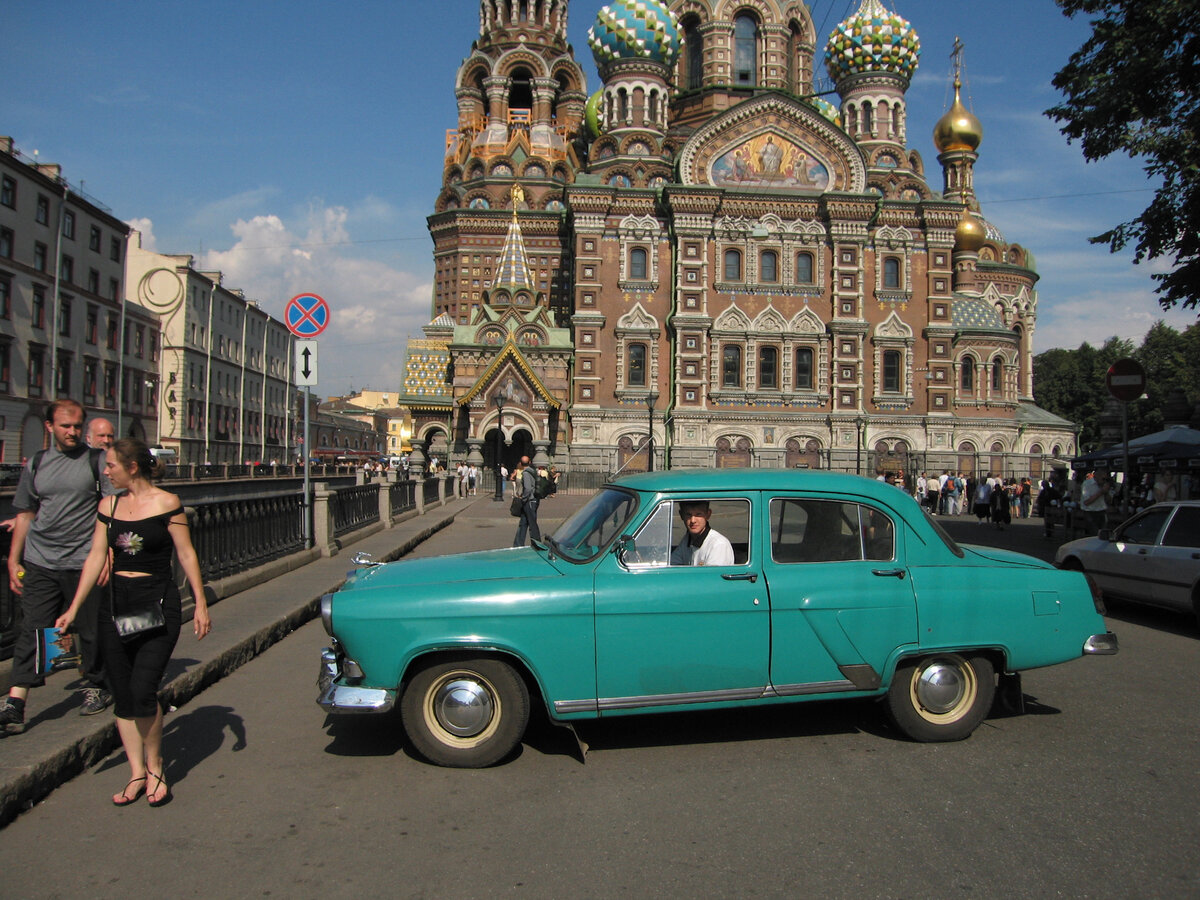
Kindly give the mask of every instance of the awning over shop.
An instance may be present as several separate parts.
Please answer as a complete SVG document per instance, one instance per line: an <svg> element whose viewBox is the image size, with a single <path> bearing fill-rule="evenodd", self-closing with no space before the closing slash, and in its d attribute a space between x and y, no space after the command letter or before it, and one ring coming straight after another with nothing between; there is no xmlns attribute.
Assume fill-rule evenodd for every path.
<svg viewBox="0 0 1200 900"><path fill-rule="evenodd" d="M1174 426L1162 431L1129 440L1129 456L1131 467L1140 469L1151 468L1200 468L1200 431L1186 426ZM1123 465L1124 443L1119 444L1073 458L1071 467L1076 470L1092 469L1098 466L1119 470Z"/></svg>

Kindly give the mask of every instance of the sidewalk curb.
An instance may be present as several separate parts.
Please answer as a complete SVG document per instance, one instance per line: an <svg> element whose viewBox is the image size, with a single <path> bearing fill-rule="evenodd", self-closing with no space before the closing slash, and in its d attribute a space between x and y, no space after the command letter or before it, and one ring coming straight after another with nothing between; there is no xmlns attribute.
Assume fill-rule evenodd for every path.
<svg viewBox="0 0 1200 900"><path fill-rule="evenodd" d="M4 778L0 786L0 829L47 796L57 787L101 761L121 746L115 720L111 718L66 746L54 750L24 771ZM296 608L215 656L184 671L162 687L158 693L165 710L183 706L205 690L318 616L321 595L337 590L345 581L344 575L328 583ZM401 542L397 548L380 557L387 562L404 556L433 535L452 524L457 516L474 504L455 504L451 511ZM236 594L217 602L216 608L237 598ZM387 536L385 530L375 536ZM335 557L333 561L340 565L342 561Z"/></svg>

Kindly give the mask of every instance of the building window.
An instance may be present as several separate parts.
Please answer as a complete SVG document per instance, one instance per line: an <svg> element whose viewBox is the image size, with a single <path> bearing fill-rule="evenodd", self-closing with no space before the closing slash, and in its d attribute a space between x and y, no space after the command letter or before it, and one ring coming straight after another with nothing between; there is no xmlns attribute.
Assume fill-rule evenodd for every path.
<svg viewBox="0 0 1200 900"><path fill-rule="evenodd" d="M117 370L115 364L111 363L104 363L104 406L108 408L116 408L117 384Z"/></svg>
<svg viewBox="0 0 1200 900"><path fill-rule="evenodd" d="M776 252L771 250L766 250L761 253L760 260L760 281L764 283L776 283L778 280L778 257Z"/></svg>
<svg viewBox="0 0 1200 900"><path fill-rule="evenodd" d="M94 269L89 269L87 281L87 290L93 294L99 294L99 285L100 275L99 271L93 268Z"/></svg>
<svg viewBox="0 0 1200 900"><path fill-rule="evenodd" d="M49 199L44 195L39 195L36 202L35 219L38 224L47 225L49 221Z"/></svg>
<svg viewBox="0 0 1200 900"><path fill-rule="evenodd" d="M732 249L724 251L724 281L740 281L742 277L742 257L740 251Z"/></svg>
<svg viewBox="0 0 1200 900"><path fill-rule="evenodd" d="M71 210L65 210L63 214L63 236L72 240L75 238L75 232L76 220L75 213Z"/></svg>
<svg viewBox="0 0 1200 900"><path fill-rule="evenodd" d="M890 289L900 289L900 261L894 257L887 257L884 261L884 268L883 287Z"/></svg>
<svg viewBox="0 0 1200 900"><path fill-rule="evenodd" d="M993 392L1000 392L1002 388L1002 379L1003 363L1001 357L997 357L993 360L991 376L991 385Z"/></svg>
<svg viewBox="0 0 1200 900"><path fill-rule="evenodd" d="M46 244L39 242L35 242L34 253L34 268L40 272L46 272L48 250Z"/></svg>
<svg viewBox="0 0 1200 900"><path fill-rule="evenodd" d="M117 349L119 325L117 317L114 313L109 313L107 317L106 328L106 344L107 348L113 350Z"/></svg>
<svg viewBox="0 0 1200 900"><path fill-rule="evenodd" d="M752 16L743 14L736 17L734 21L734 84L738 86L756 86L757 64L758 25Z"/></svg>
<svg viewBox="0 0 1200 900"><path fill-rule="evenodd" d="M102 235L101 230L98 226L92 225L89 231L89 249L97 253L101 252Z"/></svg>
<svg viewBox="0 0 1200 900"><path fill-rule="evenodd" d="M974 362L972 358L968 357L963 359L961 370L961 389L965 392L973 392L974 388Z"/></svg>
<svg viewBox="0 0 1200 900"><path fill-rule="evenodd" d="M12 177L5 175L0 182L0 202L3 206L15 209L17 193L17 183Z"/></svg>
<svg viewBox="0 0 1200 900"><path fill-rule="evenodd" d="M795 389L800 390L813 390L813 370L814 354L812 348L799 348L796 352L795 375Z"/></svg>
<svg viewBox="0 0 1200 900"><path fill-rule="evenodd" d="M814 277L814 264L813 255L808 252L799 252L796 258L796 276L795 280L797 284L812 284Z"/></svg>
<svg viewBox="0 0 1200 900"><path fill-rule="evenodd" d="M0 228L0 258L4 258L11 259L13 254L14 238L14 233L11 229L5 228Z"/></svg>
<svg viewBox="0 0 1200 900"><path fill-rule="evenodd" d="M883 354L883 391L895 393L901 391L901 378L900 374L901 356L900 350L885 350Z"/></svg>
<svg viewBox="0 0 1200 900"><path fill-rule="evenodd" d="M641 387L647 385L646 372L646 345L641 343L629 344L628 351L627 386Z"/></svg>
<svg viewBox="0 0 1200 900"><path fill-rule="evenodd" d="M11 315L11 281L6 277L0 277L0 319L9 319Z"/></svg>
<svg viewBox="0 0 1200 900"><path fill-rule="evenodd" d="M774 347L761 347L759 351L759 389L776 389L778 385L778 350Z"/></svg>
<svg viewBox="0 0 1200 900"><path fill-rule="evenodd" d="M687 69L685 82L687 90L696 90L702 86L704 49L703 44L703 37L700 32L698 19L692 18L687 23L684 30Z"/></svg>
<svg viewBox="0 0 1200 900"><path fill-rule="evenodd" d="M61 259L60 272L60 276L62 280L69 284L73 284L73 258L64 254Z"/></svg>
<svg viewBox="0 0 1200 900"><path fill-rule="evenodd" d="M119 262L121 259L121 240L117 237L113 237L110 242L110 259Z"/></svg>
<svg viewBox="0 0 1200 900"><path fill-rule="evenodd" d="M140 359L144 358L145 330L143 326L136 325L134 335L134 356Z"/></svg>
<svg viewBox="0 0 1200 900"><path fill-rule="evenodd" d="M109 299L114 301L118 300L120 288L120 284L118 278L111 278L109 281L109 291L108 295Z"/></svg>
<svg viewBox="0 0 1200 900"><path fill-rule="evenodd" d="M731 387L735 388L741 386L741 348L736 345L727 345L723 348L722 361L722 378L721 383L723 387Z"/></svg>
<svg viewBox="0 0 1200 900"><path fill-rule="evenodd" d="M71 364L72 360L69 354L60 353L57 357L57 366L55 376L55 389L57 397L65 397L70 395L71 375Z"/></svg>
<svg viewBox="0 0 1200 900"><path fill-rule="evenodd" d="M10 346L9 342L0 342L0 391L9 391L11 361Z"/></svg>
<svg viewBox="0 0 1200 900"><path fill-rule="evenodd" d="M98 381L98 360L85 358L83 374L83 393L85 402L94 403L96 396Z"/></svg>
<svg viewBox="0 0 1200 900"><path fill-rule="evenodd" d="M72 306L70 298L60 297L58 321L58 332L60 336L69 337L71 333L71 320Z"/></svg>
<svg viewBox="0 0 1200 900"><path fill-rule="evenodd" d="M36 328L45 328L45 288L41 286L34 286L33 290L31 312L32 325Z"/></svg>
<svg viewBox="0 0 1200 900"><path fill-rule="evenodd" d="M30 344L29 349L28 374L28 391L30 396L41 397L44 384L44 348L38 345Z"/></svg>
<svg viewBox="0 0 1200 900"><path fill-rule="evenodd" d="M647 251L642 248L634 248L630 250L629 265L629 278L632 280L647 280Z"/></svg>

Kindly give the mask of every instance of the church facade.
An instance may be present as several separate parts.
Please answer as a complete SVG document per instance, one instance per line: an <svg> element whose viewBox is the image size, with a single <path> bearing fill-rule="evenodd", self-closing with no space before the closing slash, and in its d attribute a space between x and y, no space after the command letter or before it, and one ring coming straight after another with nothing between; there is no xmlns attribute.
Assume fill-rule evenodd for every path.
<svg viewBox="0 0 1200 900"><path fill-rule="evenodd" d="M588 38L603 85L591 94L566 39L567 0L481 0L479 37L457 72L458 125L447 134L443 186L429 220L436 270L433 320L411 347L401 401L412 410L416 450L489 466L524 455L563 466L610 472L666 466L815 467L875 473L941 468L1038 476L1048 460L1075 452L1074 427L1033 405L1031 344L1037 311L1036 272L1029 250L1006 239L982 217L972 181L983 127L959 100L931 127L938 152L936 189L919 154L907 147L906 91L919 60L919 40L913 26L875 0L867 0L820 45L807 6L796 0L617 0L600 10ZM830 74L840 105L814 94L813 71L820 64Z"/></svg>

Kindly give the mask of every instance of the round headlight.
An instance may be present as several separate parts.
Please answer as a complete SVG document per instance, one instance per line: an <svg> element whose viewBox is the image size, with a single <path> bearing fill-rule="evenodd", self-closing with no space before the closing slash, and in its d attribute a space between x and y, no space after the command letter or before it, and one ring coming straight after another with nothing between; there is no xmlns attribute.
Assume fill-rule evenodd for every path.
<svg viewBox="0 0 1200 900"><path fill-rule="evenodd" d="M321 596L319 607L322 624L327 634L333 636L332 611L332 603L333 593L328 593Z"/></svg>

